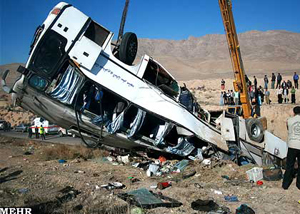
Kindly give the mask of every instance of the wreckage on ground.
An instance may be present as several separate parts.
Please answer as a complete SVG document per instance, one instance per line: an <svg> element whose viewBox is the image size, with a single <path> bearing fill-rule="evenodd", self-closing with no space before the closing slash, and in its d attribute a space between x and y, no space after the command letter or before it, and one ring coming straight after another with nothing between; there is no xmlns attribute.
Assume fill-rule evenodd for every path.
<svg viewBox="0 0 300 214"><path fill-rule="evenodd" d="M286 143L264 129L261 122L254 118L246 120L237 115L223 111L211 113L201 108L189 90L185 87L180 87L172 75L159 63L149 56L145 55L136 65L132 65L137 52L137 36L133 33L123 34L120 45L113 45L113 33L97 23L74 7L66 3L59 3L49 14L44 23L36 29L31 47L30 55L25 67L20 66L18 70L22 75L15 83L12 89L5 85L5 79L8 72L4 73L2 83L5 91L12 94L13 103L81 136L84 142L90 146L95 146L101 143L112 146L130 149L143 148L169 153L181 156L187 156L200 152L203 147L211 147L228 154L233 152L247 157L256 163L261 164L265 153L280 158L285 158L287 151Z"/></svg>

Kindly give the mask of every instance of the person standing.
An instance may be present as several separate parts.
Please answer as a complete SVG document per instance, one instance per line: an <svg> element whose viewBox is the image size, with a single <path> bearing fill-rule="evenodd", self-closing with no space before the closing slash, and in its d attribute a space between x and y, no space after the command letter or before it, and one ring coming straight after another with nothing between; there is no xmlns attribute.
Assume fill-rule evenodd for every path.
<svg viewBox="0 0 300 214"><path fill-rule="evenodd" d="M266 104L270 104L270 93L267 88L265 91L265 100Z"/></svg>
<svg viewBox="0 0 300 214"><path fill-rule="evenodd" d="M271 82L271 89L274 89L275 87L275 85L276 77L274 73L272 73Z"/></svg>
<svg viewBox="0 0 300 214"><path fill-rule="evenodd" d="M281 104L282 102L282 95L283 91L280 85L279 86L279 87L276 91L278 99L278 103Z"/></svg>
<svg viewBox="0 0 300 214"><path fill-rule="evenodd" d="M39 137L39 130L37 126L35 127L35 131L36 139L40 138Z"/></svg>
<svg viewBox="0 0 300 214"><path fill-rule="evenodd" d="M294 85L297 90L298 88L298 83L299 77L297 73L295 71L293 76L294 84Z"/></svg>
<svg viewBox="0 0 300 214"><path fill-rule="evenodd" d="M41 124L40 131L41 139L44 140L45 140L45 131L43 126Z"/></svg>
<svg viewBox="0 0 300 214"><path fill-rule="evenodd" d="M28 138L32 138L32 128L30 126L28 129Z"/></svg>
<svg viewBox="0 0 300 214"><path fill-rule="evenodd" d="M255 75L254 77L254 84L256 90L257 88L257 80Z"/></svg>
<svg viewBox="0 0 300 214"><path fill-rule="evenodd" d="M281 85L281 86L284 90L287 86L287 84L285 80L284 79Z"/></svg>
<svg viewBox="0 0 300 214"><path fill-rule="evenodd" d="M278 73L277 78L276 90L281 84L282 78L282 77L280 73Z"/></svg>
<svg viewBox="0 0 300 214"><path fill-rule="evenodd" d="M234 93L234 101L235 105L239 105L239 93L240 92L236 91Z"/></svg>
<svg viewBox="0 0 300 214"><path fill-rule="evenodd" d="M295 104L296 100L296 99L295 95L296 91L294 86L292 86L291 93L291 103L294 104Z"/></svg>
<svg viewBox="0 0 300 214"><path fill-rule="evenodd" d="M289 80L287 80L287 85L288 89L291 89L292 87L292 82Z"/></svg>
<svg viewBox="0 0 300 214"><path fill-rule="evenodd" d="M287 87L283 88L283 95L284 103L288 103L289 99L288 101L288 97L289 91Z"/></svg>
<svg viewBox="0 0 300 214"><path fill-rule="evenodd" d="M221 81L221 90L224 90L225 88L225 80L223 78Z"/></svg>
<svg viewBox="0 0 300 214"><path fill-rule="evenodd" d="M228 104L227 99L227 94L225 90L223 93L224 106L225 105L227 105Z"/></svg>
<svg viewBox="0 0 300 214"><path fill-rule="evenodd" d="M220 106L224 106L224 101L223 92L221 92L220 99Z"/></svg>
<svg viewBox="0 0 300 214"><path fill-rule="evenodd" d="M296 185L299 190L300 190L300 141L300 106L297 106L293 108L293 110L294 116L290 118L287 120L288 136L288 149L286 165L286 171L285 171L283 180L282 184L282 188L286 190L288 189L291 184L293 180L294 171L294 167L296 159L297 157L298 165L298 169Z"/></svg>
<svg viewBox="0 0 300 214"><path fill-rule="evenodd" d="M265 75L264 78L264 89L268 89L268 83L269 81L267 75Z"/></svg>

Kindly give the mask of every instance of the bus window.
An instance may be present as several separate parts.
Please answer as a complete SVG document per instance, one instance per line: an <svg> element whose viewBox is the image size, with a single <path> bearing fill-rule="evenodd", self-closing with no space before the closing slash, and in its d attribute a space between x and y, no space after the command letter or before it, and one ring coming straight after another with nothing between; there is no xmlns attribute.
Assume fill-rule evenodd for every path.
<svg viewBox="0 0 300 214"><path fill-rule="evenodd" d="M98 44L101 48L104 43L106 39L110 32L102 27L96 23L92 21L91 22L84 35L85 36L97 44Z"/></svg>
<svg viewBox="0 0 300 214"><path fill-rule="evenodd" d="M67 39L62 36L54 31L51 30L45 34L43 39L42 40L39 44L34 54L33 59L30 65L29 64L30 69L31 69L37 72L42 72L48 74L46 75L51 75L54 70L55 67L60 60L61 60L65 53L65 47L67 43Z"/></svg>

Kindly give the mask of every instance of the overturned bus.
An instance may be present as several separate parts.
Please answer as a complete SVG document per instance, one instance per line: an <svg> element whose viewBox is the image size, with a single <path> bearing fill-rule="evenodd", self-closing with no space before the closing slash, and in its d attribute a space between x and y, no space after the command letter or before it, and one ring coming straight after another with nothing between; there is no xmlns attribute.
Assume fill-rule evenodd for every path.
<svg viewBox="0 0 300 214"><path fill-rule="evenodd" d="M137 36L133 33L127 33L123 35L121 44L117 46L113 44L112 39L114 34L93 20L71 5L63 2L55 6L42 25L37 28L30 49L30 55L25 67L20 66L18 70L22 75L11 88L5 85L5 79L8 72L4 72L2 83L5 91L12 94L14 104L30 111L80 136L87 145L93 147L103 144L129 149L142 148L183 156L196 155L203 147L216 149L228 154L233 151L240 156L244 156L261 166L265 154L269 154L274 157L285 158L287 151L286 143L267 131L260 120L254 118L246 120L236 114L231 114L225 111L211 113L201 108L189 90L185 87L180 87L172 75L159 63L149 56L143 56L138 64L133 65L137 50Z"/></svg>

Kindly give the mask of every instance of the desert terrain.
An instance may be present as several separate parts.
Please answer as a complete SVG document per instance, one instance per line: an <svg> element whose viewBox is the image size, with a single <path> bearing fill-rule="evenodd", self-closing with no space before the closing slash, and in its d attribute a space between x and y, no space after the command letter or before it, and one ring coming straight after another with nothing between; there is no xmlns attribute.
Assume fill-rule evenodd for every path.
<svg viewBox="0 0 300 214"><path fill-rule="evenodd" d="M210 168L196 161L191 161L186 169L181 173L170 174L148 177L145 170L133 167L132 164L138 162L155 162L159 154L152 155L131 153L130 151L122 151L110 152L104 149L88 149L83 146L68 146L39 141L6 137L0 135L0 192L2 196L0 200L0 207L31 207L35 213L105 213L109 214L134 213L160 214L179 213L207 213L191 209L191 203L199 199L204 200L212 200L221 207L228 210L232 213L242 204L246 204L257 213L295 213L299 213L300 206L299 201L299 191L295 185L295 179L288 191L281 189L281 181L263 181L263 185L252 184L247 180L246 171L255 166L250 164L241 167L230 161L218 161L215 166ZM133 205L119 198L117 194L139 189L145 188L176 200L183 204L179 207L170 208L162 207L147 209L138 209ZM287 139L286 120L290 115L294 105L288 104L277 104L275 90L271 90L271 105L262 105L262 115L267 117L268 129L276 135L285 140ZM220 79L212 79L183 81L193 92L202 107L209 110L215 110L227 108L219 105L220 95ZM0 113L2 118L16 125L20 122L30 122L35 115L20 108L2 107ZM125 164L107 161L108 157L116 160L117 155L126 155L129 154L130 162ZM108 190L100 186L113 182L119 182L126 186L121 189ZM162 190L149 188L160 182L172 182L172 186ZM225 196L237 196L238 202L229 202L224 199ZM232 79L226 78L226 90L232 89ZM196 174L183 180L184 174L194 170ZM175 164L180 160L170 159L170 163ZM297 104L300 100L300 94L297 90ZM65 163L58 163L61 158ZM132 183L131 178L137 179ZM230 179L223 179L226 175ZM287 79L292 76L283 76ZM259 78L259 84L263 83Z"/></svg>

